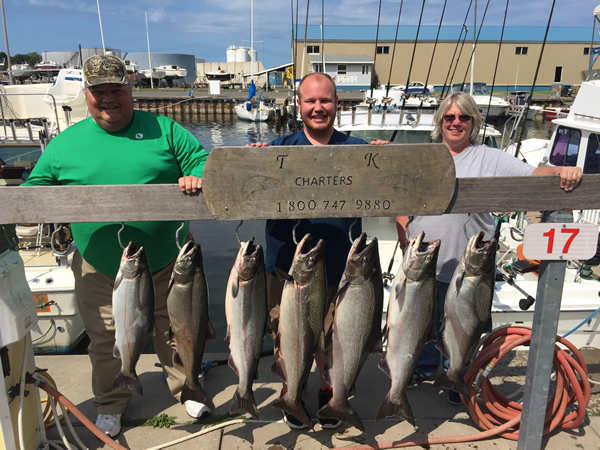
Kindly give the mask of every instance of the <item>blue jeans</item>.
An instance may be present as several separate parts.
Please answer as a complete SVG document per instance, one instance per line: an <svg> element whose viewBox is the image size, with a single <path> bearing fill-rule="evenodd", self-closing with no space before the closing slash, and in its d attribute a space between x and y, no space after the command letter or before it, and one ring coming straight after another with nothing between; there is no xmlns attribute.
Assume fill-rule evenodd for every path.
<svg viewBox="0 0 600 450"><path fill-rule="evenodd" d="M431 378L438 372L441 363L447 368L449 360L441 354L435 346L436 342L432 341L425 344L418 361L415 370L417 374L425 378ZM445 297L450 283L436 281L436 286L434 310L434 324L438 333L438 342L442 337L440 329L443 321L444 313Z"/></svg>

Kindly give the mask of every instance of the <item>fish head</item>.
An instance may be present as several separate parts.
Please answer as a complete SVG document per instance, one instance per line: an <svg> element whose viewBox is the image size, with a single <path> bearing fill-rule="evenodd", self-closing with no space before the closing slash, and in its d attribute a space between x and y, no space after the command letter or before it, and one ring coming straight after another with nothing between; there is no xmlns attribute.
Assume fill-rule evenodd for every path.
<svg viewBox="0 0 600 450"><path fill-rule="evenodd" d="M422 230L408 245L405 252L402 263L402 268L408 279L415 281L420 281L436 270L437 259L440 246L440 240L436 240L429 242L424 240L425 234Z"/></svg>
<svg viewBox="0 0 600 450"><path fill-rule="evenodd" d="M148 264L147 256L143 246L137 247L137 243L129 242L129 244L124 248L121 260L120 271L125 278L134 278L140 275L144 271Z"/></svg>
<svg viewBox="0 0 600 450"><path fill-rule="evenodd" d="M292 264L289 273L293 278L295 282L301 285L306 285L313 277L314 273L322 267L324 270L324 240L320 239L314 247L311 243L311 236L307 233L297 245Z"/></svg>
<svg viewBox="0 0 600 450"><path fill-rule="evenodd" d="M189 240L183 245L176 260L173 271L173 277L175 282L184 283L191 282L197 269L203 267L203 260L200 246L192 240Z"/></svg>
<svg viewBox="0 0 600 450"><path fill-rule="evenodd" d="M381 268L378 249L378 243L377 238L373 238L369 244L367 244L367 235L363 232L353 243L347 259L344 275L345 280L351 284L361 284L375 276L381 277Z"/></svg>
<svg viewBox="0 0 600 450"><path fill-rule="evenodd" d="M483 232L479 232L470 238L466 247L463 257L464 266L467 273L477 276L492 270L495 264L495 260L497 244L496 238L488 241L483 240L484 234Z"/></svg>
<svg viewBox="0 0 600 450"><path fill-rule="evenodd" d="M264 255L262 246L254 243L254 236L247 242L242 242L240 248L236 262L240 280L244 281L248 281L254 278L257 274L264 266Z"/></svg>

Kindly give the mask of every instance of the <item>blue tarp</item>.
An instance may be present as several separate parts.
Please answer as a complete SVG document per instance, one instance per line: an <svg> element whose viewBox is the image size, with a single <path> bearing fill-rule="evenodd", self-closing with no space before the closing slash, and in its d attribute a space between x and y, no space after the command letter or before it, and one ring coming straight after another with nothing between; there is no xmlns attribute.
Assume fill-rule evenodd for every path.
<svg viewBox="0 0 600 450"><path fill-rule="evenodd" d="M249 95L247 101L250 101L253 96L255 95L256 89L255 85L253 80L251 80L251 83L249 89Z"/></svg>

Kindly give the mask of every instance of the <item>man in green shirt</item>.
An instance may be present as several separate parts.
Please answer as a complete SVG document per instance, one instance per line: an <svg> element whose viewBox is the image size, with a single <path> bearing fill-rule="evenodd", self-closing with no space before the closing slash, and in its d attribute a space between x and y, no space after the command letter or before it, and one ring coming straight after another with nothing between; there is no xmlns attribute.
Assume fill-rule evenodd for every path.
<svg viewBox="0 0 600 450"><path fill-rule="evenodd" d="M161 184L178 183L182 192L189 194L197 192L202 186L202 173L207 153L192 134L169 118L134 109L132 90L123 61L112 55L95 55L84 61L84 74L87 104L91 117L71 126L53 139L41 156L25 185L78 185ZM132 396L129 388L113 388L113 381L120 370L121 360L113 356L115 337L112 322L112 292L122 253L117 236L122 223L72 223L71 228L77 249L72 262L78 307L90 340L88 352L92 363L92 384L98 417L95 424L104 432L113 437L121 431L121 416ZM178 250L175 240L177 234L180 246L185 242L189 228L189 222L176 234L181 222L128 222L120 234L125 246L130 240L145 248L155 287L155 330L153 336L154 345L171 393L176 396L182 389L186 377L181 369L173 364L174 347L169 339L169 321L166 302L169 281ZM211 412L206 405L188 400L185 405L188 414L196 418Z"/></svg>

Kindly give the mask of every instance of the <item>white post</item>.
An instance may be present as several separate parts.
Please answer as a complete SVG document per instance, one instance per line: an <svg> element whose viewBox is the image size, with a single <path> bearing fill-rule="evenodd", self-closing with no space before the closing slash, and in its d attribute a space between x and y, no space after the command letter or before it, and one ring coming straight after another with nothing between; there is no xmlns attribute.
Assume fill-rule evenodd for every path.
<svg viewBox="0 0 600 450"><path fill-rule="evenodd" d="M153 73L152 69L150 53L149 35L147 17L147 13L145 12L146 29L147 35L148 56L150 75L150 79L151 89L153 89L153 80L152 73Z"/></svg>
<svg viewBox="0 0 600 450"><path fill-rule="evenodd" d="M105 44L104 41L102 24L101 19L100 8L99 4L99 0L97 0L97 5L99 22L101 35L102 45L103 50L103 54L106 54Z"/></svg>

